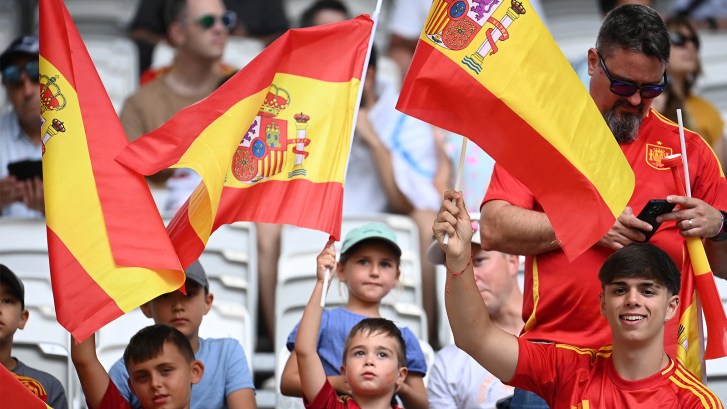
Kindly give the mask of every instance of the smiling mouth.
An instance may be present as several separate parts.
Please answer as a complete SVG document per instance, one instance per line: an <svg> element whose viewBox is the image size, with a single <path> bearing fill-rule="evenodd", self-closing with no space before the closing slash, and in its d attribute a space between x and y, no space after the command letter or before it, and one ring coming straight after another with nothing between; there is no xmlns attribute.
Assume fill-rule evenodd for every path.
<svg viewBox="0 0 727 409"><path fill-rule="evenodd" d="M637 322L642 320L646 318L645 316L639 315L623 315L619 317L621 318L620 319L630 322Z"/></svg>

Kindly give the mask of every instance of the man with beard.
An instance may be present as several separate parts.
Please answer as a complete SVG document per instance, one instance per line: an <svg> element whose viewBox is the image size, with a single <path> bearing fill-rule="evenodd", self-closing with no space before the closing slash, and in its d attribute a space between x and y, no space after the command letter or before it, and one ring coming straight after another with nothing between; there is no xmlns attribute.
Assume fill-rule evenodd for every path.
<svg viewBox="0 0 727 409"><path fill-rule="evenodd" d="M635 216L650 199L665 199L679 206L674 211L661 216L663 223L650 242L665 250L680 267L686 266L683 244L685 237L702 237L714 273L723 278L727 277L727 234L724 221L727 204L727 181L712 151L698 134L685 130L692 198L678 196L670 170L660 161L664 157L681 151L677 125L650 109L653 99L663 91L667 81L665 72L670 50L669 34L659 15L649 7L631 4L615 8L605 19L598 34L596 47L588 50L588 71L591 76L590 93L620 145L635 174L635 189L628 205L602 239L573 262L569 262L562 251L546 214L531 191L497 165L481 209L481 236L484 249L526 255L525 292L523 311L524 329L521 336L532 341L570 344L591 349L611 343L609 327L599 312L596 301L600 290L597 271L609 255L630 243L644 241L643 231L650 231L652 227ZM665 350L672 358L676 358L678 319L666 323ZM534 403L526 392L517 389L511 407L546 408L545 402ZM693 289L693 279L690 272L682 270L682 288ZM689 304L685 302L679 308L679 318ZM584 212L573 217L588 217L588 208Z"/></svg>

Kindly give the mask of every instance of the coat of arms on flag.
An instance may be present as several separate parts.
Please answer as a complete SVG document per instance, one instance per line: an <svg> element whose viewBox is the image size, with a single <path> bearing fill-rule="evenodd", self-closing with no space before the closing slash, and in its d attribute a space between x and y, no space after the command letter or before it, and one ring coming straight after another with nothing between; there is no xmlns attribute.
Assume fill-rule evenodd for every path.
<svg viewBox="0 0 727 409"><path fill-rule="evenodd" d="M41 114L47 111L58 111L62 110L66 107L67 101L61 90L56 82L57 77L49 77L45 74L40 76L41 95L40 100L41 110ZM60 132L65 132L66 130L62 121L57 118L52 119L50 124L46 127L46 118L41 115L42 143L42 152L45 154L46 144L50 138Z"/></svg>
<svg viewBox="0 0 727 409"><path fill-rule="evenodd" d="M237 180L251 184L278 174L287 168L286 164L294 165L288 174L288 178L307 175L302 161L310 154L303 149L311 143L306 135L307 127L310 117L302 112L294 115L296 133L294 138L288 140L288 131L289 121L278 116L287 108L291 98L287 90L278 87L272 84L258 113L249 129L236 150L232 164L232 173ZM294 163L285 160L289 145L293 146L292 151L295 155Z"/></svg>
<svg viewBox="0 0 727 409"><path fill-rule="evenodd" d="M434 44L445 49L457 51L467 48L482 29L485 29L485 38L476 51L462 60L462 64L478 74L482 71L482 62L487 55L494 54L498 51L497 42L507 40L510 35L507 28L522 15L527 11L521 2L511 0L509 7L499 0L435 0L430 12L430 16L424 28L424 35ZM500 15L504 13L499 19L494 16L496 12Z"/></svg>

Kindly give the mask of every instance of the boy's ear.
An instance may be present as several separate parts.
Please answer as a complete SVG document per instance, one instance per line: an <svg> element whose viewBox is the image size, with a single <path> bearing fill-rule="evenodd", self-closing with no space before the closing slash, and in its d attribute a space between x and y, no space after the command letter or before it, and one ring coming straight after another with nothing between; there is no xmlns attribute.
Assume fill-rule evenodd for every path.
<svg viewBox="0 0 727 409"><path fill-rule="evenodd" d="M398 390L401 385L405 382L408 372L408 368L404 366L399 368L399 374L395 384L395 390Z"/></svg>
<svg viewBox="0 0 727 409"><path fill-rule="evenodd" d="M346 282L345 277L345 267L341 262L337 262L336 267L336 274L340 282Z"/></svg>
<svg viewBox="0 0 727 409"><path fill-rule="evenodd" d="M26 309L21 312L20 321L17 328L22 330L26 324L29 317L29 311Z"/></svg>
<svg viewBox="0 0 727 409"><path fill-rule="evenodd" d="M206 294L204 304L205 302L204 312L204 316L208 313L212 306L213 300L214 298L213 293L209 292L211 293Z"/></svg>
<svg viewBox="0 0 727 409"><path fill-rule="evenodd" d="M676 314L677 313L680 301L678 295L671 295L668 301L665 318L665 322L671 320Z"/></svg>
<svg viewBox="0 0 727 409"><path fill-rule="evenodd" d="M191 382L192 384L196 384L200 382L204 373L204 365L200 360L196 360L191 363Z"/></svg>
<svg viewBox="0 0 727 409"><path fill-rule="evenodd" d="M347 384L348 383L346 375L346 369L345 364L342 364L340 367L340 372L344 382Z"/></svg>
<svg viewBox="0 0 727 409"><path fill-rule="evenodd" d="M140 306L140 309L145 316L150 319L152 319L151 309L150 305L151 301L145 303Z"/></svg>
<svg viewBox="0 0 727 409"><path fill-rule="evenodd" d="M599 295L600 311L601 316L606 317L605 298L605 296L603 292L602 291Z"/></svg>

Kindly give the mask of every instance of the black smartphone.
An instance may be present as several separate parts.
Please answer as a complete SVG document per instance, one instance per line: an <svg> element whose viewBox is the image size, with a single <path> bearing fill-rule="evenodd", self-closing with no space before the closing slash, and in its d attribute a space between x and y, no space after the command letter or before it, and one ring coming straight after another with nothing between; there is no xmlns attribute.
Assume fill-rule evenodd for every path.
<svg viewBox="0 0 727 409"><path fill-rule="evenodd" d="M673 203L670 203L662 199L651 199L644 207L637 217L642 220L650 224L654 228L650 231L642 231L646 237L645 242L649 241L661 224L656 221L657 216L671 212L677 204Z"/></svg>
<svg viewBox="0 0 727 409"><path fill-rule="evenodd" d="M36 177L42 178L42 160L24 160L22 161L13 162L7 164L8 173L13 176L18 180L25 180L32 179Z"/></svg>

